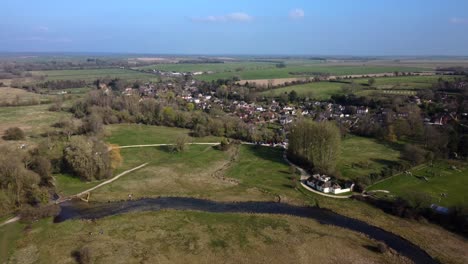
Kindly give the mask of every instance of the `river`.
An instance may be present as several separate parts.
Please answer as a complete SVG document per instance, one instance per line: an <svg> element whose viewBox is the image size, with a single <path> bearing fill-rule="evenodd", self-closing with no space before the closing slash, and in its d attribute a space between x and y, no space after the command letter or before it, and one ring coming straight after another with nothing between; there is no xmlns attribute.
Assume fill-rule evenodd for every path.
<svg viewBox="0 0 468 264"><path fill-rule="evenodd" d="M55 217L54 222L60 222L72 219L94 219L131 212L148 211L156 211L164 209L183 210L192 210L217 213L248 213L271 214L290 215L318 220L321 224L337 226L365 234L374 239L385 243L391 248L410 259L416 263L438 263L419 247L397 235L355 219L340 215L329 210L316 207L303 207L290 205L282 203L268 202L233 202L229 203L212 201L192 198L170 197L162 198L149 198L138 200L125 201L105 203L87 203L79 201L68 201L61 204L61 211L59 215Z"/></svg>

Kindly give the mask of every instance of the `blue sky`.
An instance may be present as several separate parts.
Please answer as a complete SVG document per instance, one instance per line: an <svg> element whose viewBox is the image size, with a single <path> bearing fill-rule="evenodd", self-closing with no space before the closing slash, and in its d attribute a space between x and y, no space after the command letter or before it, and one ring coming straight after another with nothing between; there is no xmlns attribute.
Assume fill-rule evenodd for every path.
<svg viewBox="0 0 468 264"><path fill-rule="evenodd" d="M2 18L0 22L0 51L93 52L109 52L175 54L254 54L329 55L468 55L468 1L464 0L384 0L335 0L283 1L243 0L229 1L225 0L181 1L135 0L131 1L109 0L82 0L78 1L52 0L31 1L21 0L7 0L2 5Z"/></svg>

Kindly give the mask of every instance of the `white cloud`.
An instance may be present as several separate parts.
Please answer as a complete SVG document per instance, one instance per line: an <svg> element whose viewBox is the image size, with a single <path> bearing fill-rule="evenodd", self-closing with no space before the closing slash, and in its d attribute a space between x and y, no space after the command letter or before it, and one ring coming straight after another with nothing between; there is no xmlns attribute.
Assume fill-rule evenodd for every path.
<svg viewBox="0 0 468 264"><path fill-rule="evenodd" d="M304 18L305 14L303 9L296 8L296 9L291 10L289 13L289 17L292 19L300 19Z"/></svg>
<svg viewBox="0 0 468 264"><path fill-rule="evenodd" d="M456 24L468 24L468 18L464 18L454 17L449 20L451 22L449 23Z"/></svg>
<svg viewBox="0 0 468 264"><path fill-rule="evenodd" d="M236 13L231 13L226 15L218 16L197 17L191 18L192 21L199 22L248 22L253 20L253 17L247 14L248 13L238 12L234 12Z"/></svg>

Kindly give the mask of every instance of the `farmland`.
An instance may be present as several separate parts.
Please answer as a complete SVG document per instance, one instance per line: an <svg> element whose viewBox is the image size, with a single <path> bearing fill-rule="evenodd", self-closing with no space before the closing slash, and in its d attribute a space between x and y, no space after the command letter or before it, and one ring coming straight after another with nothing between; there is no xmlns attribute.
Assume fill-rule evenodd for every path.
<svg viewBox="0 0 468 264"><path fill-rule="evenodd" d="M437 83L439 79L446 81L451 81L458 76L447 76L435 75L433 76L411 76L389 77L375 78L375 83L373 86L379 89L397 88L402 89L418 89L431 88L433 83ZM368 78L359 79L355 80L356 83L363 84L368 84Z"/></svg>
<svg viewBox="0 0 468 264"><path fill-rule="evenodd" d="M214 63L195 63L191 64L189 63L167 64L159 64L147 66L139 67L135 69L157 70L166 71L189 72L203 72L212 71L216 73L225 72L229 72L259 70L272 68L276 67L274 63L262 62L236 62Z"/></svg>
<svg viewBox="0 0 468 264"><path fill-rule="evenodd" d="M468 205L468 195L465 190L468 183L468 167L466 163L460 162L439 161L432 165L425 165L412 169L410 174L403 173L380 182L370 187L369 190L389 190L391 195L398 196L405 198L416 193L422 193L428 196L429 202L449 207L458 206L464 206ZM441 194L447 194L442 197Z"/></svg>
<svg viewBox="0 0 468 264"><path fill-rule="evenodd" d="M124 79L129 81L138 80L158 80L157 76L151 74L143 73L135 71L123 69L112 68L110 69L97 69L75 70L61 70L39 71L35 71L31 72L33 77L37 77L44 76L46 80L77 80L94 81L94 80L107 77L114 78Z"/></svg>
<svg viewBox="0 0 468 264"><path fill-rule="evenodd" d="M311 83L296 85L274 89L262 92L262 94L267 95L272 95L277 96L283 93L288 93L294 90L301 96L306 96L319 99L329 99L332 95L341 93L342 88L345 84L337 82L311 82Z"/></svg>
<svg viewBox="0 0 468 264"><path fill-rule="evenodd" d="M360 78L349 80L343 80L339 82L314 82L277 88L262 92L263 95L279 95L283 93L288 93L294 90L300 95L311 97L318 99L327 99L336 94L343 94L342 88L348 84L354 83L356 89L355 93L359 95L371 95L374 93L378 94L399 95L408 96L416 94L417 90L431 88L433 84L438 82L439 78L445 81L450 81L458 76L443 76L437 75L435 76L415 76L393 77L384 77L374 78L375 82L373 86L369 87L368 82L369 78Z"/></svg>
<svg viewBox="0 0 468 264"><path fill-rule="evenodd" d="M236 76L242 80L269 79L299 77L312 76L315 74L326 74L339 76L346 75L372 74L381 73L391 73L396 71L405 72L411 72L428 70L423 68L407 67L374 66L343 66L315 64L308 65L288 65L284 68L270 68L255 70L235 72L225 72L201 75L197 76L197 79L209 81L219 79L227 79Z"/></svg>

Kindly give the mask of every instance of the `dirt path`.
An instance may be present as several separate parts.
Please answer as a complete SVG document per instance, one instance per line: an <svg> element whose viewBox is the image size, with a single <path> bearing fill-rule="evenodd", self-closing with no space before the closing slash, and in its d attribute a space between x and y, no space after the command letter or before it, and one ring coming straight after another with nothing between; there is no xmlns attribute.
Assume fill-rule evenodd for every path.
<svg viewBox="0 0 468 264"><path fill-rule="evenodd" d="M11 218L7 220L0 224L0 228L1 227L8 224L18 221L20 219L19 216L18 216Z"/></svg>

